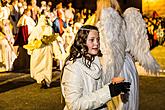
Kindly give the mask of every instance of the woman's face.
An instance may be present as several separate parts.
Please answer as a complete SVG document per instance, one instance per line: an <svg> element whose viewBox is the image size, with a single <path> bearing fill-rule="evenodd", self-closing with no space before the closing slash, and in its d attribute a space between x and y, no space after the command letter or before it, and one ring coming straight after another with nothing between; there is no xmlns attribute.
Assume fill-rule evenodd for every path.
<svg viewBox="0 0 165 110"><path fill-rule="evenodd" d="M86 44L88 48L88 53L92 55L97 55L99 51L100 45L100 41L98 40L100 40L98 31L94 30L90 30L89 34L87 38Z"/></svg>

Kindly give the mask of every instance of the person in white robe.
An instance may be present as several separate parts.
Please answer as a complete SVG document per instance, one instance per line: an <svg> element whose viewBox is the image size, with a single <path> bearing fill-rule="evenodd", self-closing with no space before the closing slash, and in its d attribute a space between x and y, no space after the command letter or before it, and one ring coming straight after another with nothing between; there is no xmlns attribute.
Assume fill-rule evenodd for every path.
<svg viewBox="0 0 165 110"><path fill-rule="evenodd" d="M52 45L50 44L44 44L42 43L40 47L32 50L28 50L28 54L32 55L31 56L30 63L30 71L31 77L35 79L39 85L40 84L41 84L41 88L45 88L50 87L50 85L52 81L52 74L53 58ZM44 36L48 36L52 35L52 30L51 26L48 25L46 19L45 15L41 15L39 18L37 26L34 28L31 34L28 39L28 43L30 43L36 40L41 40Z"/></svg>
<svg viewBox="0 0 165 110"><path fill-rule="evenodd" d="M15 53L13 45L14 43L14 39L11 28L10 29L10 24L9 20L5 19L4 18L1 22L0 20L0 62L1 64L0 69L1 73L3 71L12 71L13 69L13 64L14 62L17 57L16 53Z"/></svg>
<svg viewBox="0 0 165 110"><path fill-rule="evenodd" d="M7 2L2 5L4 6L0 6L1 8L2 13L1 14L3 13L3 17L2 15L1 19L9 19L10 13L10 9L7 3Z"/></svg>
<svg viewBox="0 0 165 110"><path fill-rule="evenodd" d="M69 22L72 22L74 18L75 9L72 7L72 3L70 1L68 4L67 10L66 8L64 15L65 13L66 23L69 24Z"/></svg>
<svg viewBox="0 0 165 110"><path fill-rule="evenodd" d="M25 9L24 13L20 18L17 24L17 27L19 27L27 25L28 27L28 35L30 35L33 30L34 26L35 28L36 23L35 22L31 17L31 11L27 9Z"/></svg>

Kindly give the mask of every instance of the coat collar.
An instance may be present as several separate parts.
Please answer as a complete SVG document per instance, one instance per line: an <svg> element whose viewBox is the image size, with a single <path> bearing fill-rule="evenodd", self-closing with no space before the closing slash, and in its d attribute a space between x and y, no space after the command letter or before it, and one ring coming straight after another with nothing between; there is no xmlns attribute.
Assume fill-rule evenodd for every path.
<svg viewBox="0 0 165 110"><path fill-rule="evenodd" d="M78 63L80 67L81 65L82 70L88 75L94 79L96 79L96 80L100 78L102 69L100 63L99 58L96 56L94 61L92 63L90 68L89 68L85 65L83 60L85 59L83 58L78 59Z"/></svg>

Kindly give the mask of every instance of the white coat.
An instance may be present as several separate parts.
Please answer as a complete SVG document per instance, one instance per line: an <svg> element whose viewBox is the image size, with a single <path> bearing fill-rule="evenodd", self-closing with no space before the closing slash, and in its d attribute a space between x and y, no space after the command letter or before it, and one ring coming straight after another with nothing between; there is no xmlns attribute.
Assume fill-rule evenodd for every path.
<svg viewBox="0 0 165 110"><path fill-rule="evenodd" d="M109 87L108 85L104 85L103 87L102 75L102 71L98 56L94 58L96 59L92 62L91 67L91 68L86 67L84 63L82 62L84 61L83 58L81 58L77 59L74 63L67 65L64 69L64 73L63 73L61 85L62 93L64 97L66 104L64 110L90 110L94 109L99 110L107 110L107 107L101 107L107 103L111 98Z"/></svg>

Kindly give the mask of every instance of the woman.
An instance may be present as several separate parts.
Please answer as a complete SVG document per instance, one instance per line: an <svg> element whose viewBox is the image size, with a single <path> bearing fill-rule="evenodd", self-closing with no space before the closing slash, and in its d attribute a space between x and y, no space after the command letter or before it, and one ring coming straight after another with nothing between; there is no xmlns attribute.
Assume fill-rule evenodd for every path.
<svg viewBox="0 0 165 110"><path fill-rule="evenodd" d="M128 94L122 95L120 95L118 99L112 99L109 105L110 109L125 110L138 110L139 106L139 89L138 76L136 68L134 62L134 58L141 63L141 64L146 70L156 74L159 70L159 66L155 60L152 56L149 49L149 44L147 39L146 26L144 21L138 9L134 8L128 8L123 14L118 3L116 0L97 0L97 9L96 14L95 21L95 25L99 28L101 45L100 46L103 56L101 59L102 64L104 64L103 67L103 73L105 73L103 80L104 80L104 84L106 84L111 82L115 82L117 81L111 79L118 77L118 82L120 82L120 78L123 79L123 78L127 81L131 83L129 95Z"/></svg>
<svg viewBox="0 0 165 110"><path fill-rule="evenodd" d="M105 110L108 108L104 105L113 97L116 96L122 92L126 93L129 91L129 87L130 83L128 82L122 82L115 84L110 83L112 84L103 85L102 74L102 69L100 64L99 57L101 55L99 39L100 39L99 34L97 27L89 25L83 25L79 30L77 34L74 42L71 47L69 56L67 58L62 73L62 80L61 85L62 93L64 97L66 104L64 110L87 110L85 109L91 110L95 109L100 110Z"/></svg>

